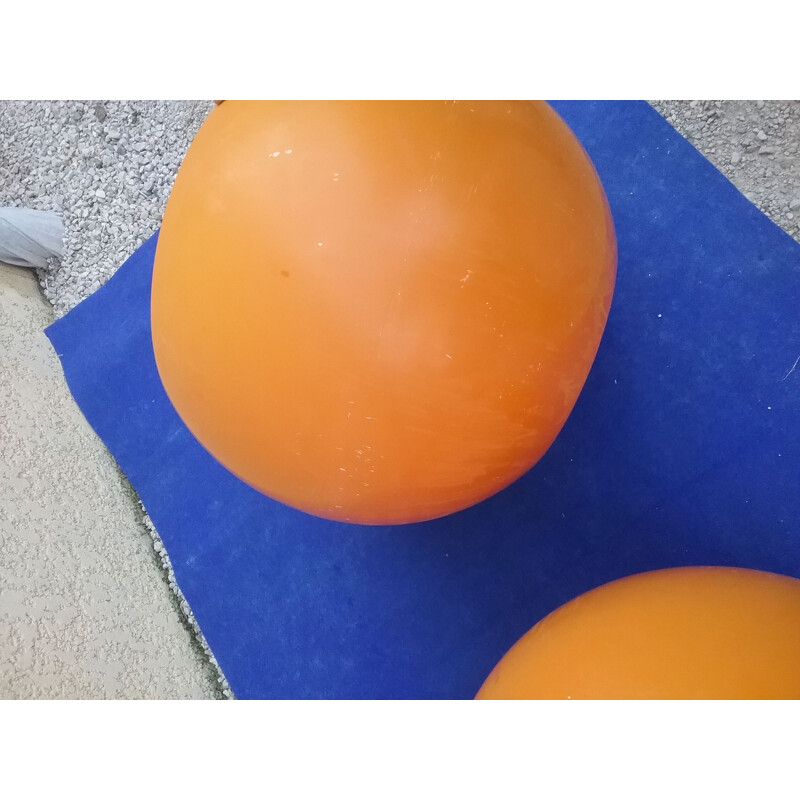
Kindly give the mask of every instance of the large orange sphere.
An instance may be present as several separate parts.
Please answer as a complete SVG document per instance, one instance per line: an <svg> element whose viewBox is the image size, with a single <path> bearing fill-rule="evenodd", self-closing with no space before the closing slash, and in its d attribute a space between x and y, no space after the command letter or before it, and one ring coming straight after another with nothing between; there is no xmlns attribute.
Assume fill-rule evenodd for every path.
<svg viewBox="0 0 800 800"><path fill-rule="evenodd" d="M189 150L169 199L157 247L152 292L152 333L157 366L171 401L195 437L226 467L262 493L317 516L360 523L404 523L443 516L491 496L527 471L549 447L571 411L593 361L609 310L616 269L615 237L606 197L589 158L565 124L547 104L531 102L226 102L212 111Z"/></svg>
<svg viewBox="0 0 800 800"><path fill-rule="evenodd" d="M519 640L494 669L479 692L478 699L800 699L800 580L771 573L737 568L697 567L670 569L636 575L606 584L569 602L546 617Z"/></svg>

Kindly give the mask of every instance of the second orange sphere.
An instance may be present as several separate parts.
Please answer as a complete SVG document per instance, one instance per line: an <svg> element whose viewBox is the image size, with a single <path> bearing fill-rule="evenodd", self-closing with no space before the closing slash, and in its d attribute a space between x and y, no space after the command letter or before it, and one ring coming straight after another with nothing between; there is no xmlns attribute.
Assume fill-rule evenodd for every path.
<svg viewBox="0 0 800 800"><path fill-rule="evenodd" d="M800 699L800 579L756 570L722 567L684 567L643 573L608 583L570 601L547 616L518 641L493 670L478 693L477 699Z"/></svg>

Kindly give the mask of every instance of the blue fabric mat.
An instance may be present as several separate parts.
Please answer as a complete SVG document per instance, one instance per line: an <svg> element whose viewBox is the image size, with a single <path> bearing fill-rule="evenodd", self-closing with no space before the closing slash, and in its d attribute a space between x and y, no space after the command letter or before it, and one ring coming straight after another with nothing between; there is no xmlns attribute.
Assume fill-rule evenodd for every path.
<svg viewBox="0 0 800 800"><path fill-rule="evenodd" d="M790 372L800 353L800 247L753 206L649 106L636 102L562 102L553 104L585 145L603 180L613 211L619 242L618 283L607 330L583 393L561 434L543 460L507 490L473 508L438 521L384 529L325 522L270 501L229 474L190 435L167 400L156 371L149 332L149 296L155 237L134 254L104 287L47 330L78 404L137 489L167 547L180 586L238 698L470 698L513 641L551 610L588 589L631 573L680 565L736 565L800 576L800 367Z"/></svg>

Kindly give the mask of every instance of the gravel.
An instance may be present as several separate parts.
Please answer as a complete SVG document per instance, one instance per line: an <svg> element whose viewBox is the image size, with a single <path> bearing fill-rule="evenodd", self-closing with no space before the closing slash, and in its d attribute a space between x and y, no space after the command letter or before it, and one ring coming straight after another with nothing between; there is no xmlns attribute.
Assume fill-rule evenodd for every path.
<svg viewBox="0 0 800 800"><path fill-rule="evenodd" d="M696 147L758 207L795 239L800 241L800 150L800 101L698 101L654 101L653 105L683 135Z"/></svg>
<svg viewBox="0 0 800 800"><path fill-rule="evenodd" d="M189 144L213 105L212 101L52 101L15 101L0 103L0 206L20 206L61 212L66 227L64 259L39 274L44 293L53 305L58 318L102 285L126 259L158 228L174 177ZM800 240L800 110L799 101L654 101L653 106L716 165L745 195L791 235Z"/></svg>
<svg viewBox="0 0 800 800"><path fill-rule="evenodd" d="M18 206L60 212L65 224L65 252L60 264L54 263L39 275L45 296L53 304L56 318L61 316L102 285L127 258L158 228L177 169L194 135L214 103L207 101L138 101L134 102L84 101L15 101L0 103L0 206Z"/></svg>

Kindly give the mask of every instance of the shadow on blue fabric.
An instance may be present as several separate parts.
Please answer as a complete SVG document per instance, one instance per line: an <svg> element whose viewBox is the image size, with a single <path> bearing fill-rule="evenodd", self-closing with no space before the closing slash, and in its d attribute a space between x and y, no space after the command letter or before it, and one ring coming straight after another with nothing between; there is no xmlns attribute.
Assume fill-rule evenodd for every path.
<svg viewBox="0 0 800 800"><path fill-rule="evenodd" d="M800 575L800 368L790 371L800 353L800 246L770 221L647 104L639 102L553 102L597 166L612 207L619 243L618 282L607 329L585 388L559 437L540 463L502 493L463 512L432 522L396 527L360 527L320 520L279 504L246 486L217 463L187 431L165 395L156 370L150 336L149 298L156 237L138 249L105 286L48 329L75 400L136 488L165 543L179 583L211 648L238 698L471 698L508 648L543 616L578 594L616 578L647 570L684 565L732 565Z"/></svg>

